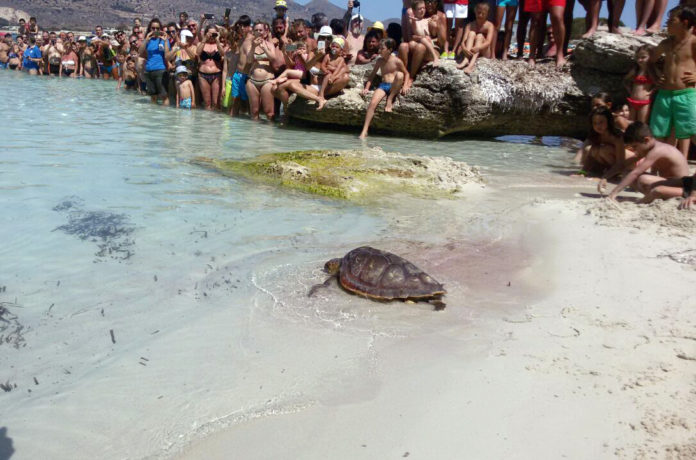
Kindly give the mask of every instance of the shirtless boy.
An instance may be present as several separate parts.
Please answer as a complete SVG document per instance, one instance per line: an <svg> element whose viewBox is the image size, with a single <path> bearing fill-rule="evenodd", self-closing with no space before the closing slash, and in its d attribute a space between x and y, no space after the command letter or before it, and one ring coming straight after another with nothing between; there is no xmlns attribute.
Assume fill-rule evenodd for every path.
<svg viewBox="0 0 696 460"><path fill-rule="evenodd" d="M341 82L347 78L349 78L347 65L345 61L343 49L345 45L345 40L340 37L336 37L331 43L328 54L323 58L321 65L321 70L324 75L319 94L319 99L325 99L325 94L328 88L334 86L334 84Z"/></svg>
<svg viewBox="0 0 696 460"><path fill-rule="evenodd" d="M650 126L656 137L673 144L676 137L676 147L687 157L689 149L690 137L696 133L696 37L692 33L696 24L696 11L693 7L678 6L670 11L667 26L668 38L659 43L651 52L650 63L653 65L664 55L664 77L652 106Z"/></svg>
<svg viewBox="0 0 696 460"><path fill-rule="evenodd" d="M640 122L634 122L627 128L624 138L626 145L634 150L638 159L638 163L610 193L607 198L614 201L618 194L627 187L635 182L635 187L645 195L640 203L649 203L657 199L666 199L682 196L682 188L671 184L668 179L682 178L689 175L689 168L686 160L679 150L668 144L656 140L647 124Z"/></svg>
<svg viewBox="0 0 696 460"><path fill-rule="evenodd" d="M439 64L439 53L435 48L430 32L430 19L425 17L426 13L426 6L424 0L413 0L411 4L411 9L406 11L409 17L408 33L411 39L407 42L403 42L399 50L399 56L405 66L409 67L409 72L406 76L403 88L404 93L409 90L418 72L424 63L432 62L434 66Z"/></svg>
<svg viewBox="0 0 696 460"><path fill-rule="evenodd" d="M363 96L369 92L372 82L378 71L381 71L382 81L378 87L374 92L367 111L363 129L360 135L360 139L365 139L368 135L369 126L374 116L377 106L386 95L387 97L385 112L391 112L394 99L399 93L406 77L407 71L402 61L393 55L393 52L396 48L396 43L393 39L390 38L381 40L379 51L380 56L376 62L362 92Z"/></svg>
<svg viewBox="0 0 696 460"><path fill-rule="evenodd" d="M196 107L195 96L195 91L192 82L188 79L189 73L188 69L184 65L176 67L176 90L177 94L176 101L176 107L179 108L191 109Z"/></svg>
<svg viewBox="0 0 696 460"><path fill-rule="evenodd" d="M462 61L456 68L463 69L465 73L469 74L473 71L478 57L490 58L493 54L491 48L493 37L496 32L495 27L491 22L487 20L490 8L488 3L481 2L476 5L475 10L475 21L467 24L464 33L464 38L460 49L465 58Z"/></svg>

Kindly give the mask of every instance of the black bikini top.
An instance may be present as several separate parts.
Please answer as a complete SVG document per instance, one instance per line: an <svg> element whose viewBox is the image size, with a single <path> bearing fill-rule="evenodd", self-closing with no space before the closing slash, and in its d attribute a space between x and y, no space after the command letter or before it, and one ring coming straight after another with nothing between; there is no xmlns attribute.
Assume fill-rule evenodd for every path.
<svg viewBox="0 0 696 460"><path fill-rule="evenodd" d="M220 53L216 50L213 54L209 53L205 51L202 51L201 56L200 54L201 61L213 60L215 62L219 63L222 61L222 57Z"/></svg>

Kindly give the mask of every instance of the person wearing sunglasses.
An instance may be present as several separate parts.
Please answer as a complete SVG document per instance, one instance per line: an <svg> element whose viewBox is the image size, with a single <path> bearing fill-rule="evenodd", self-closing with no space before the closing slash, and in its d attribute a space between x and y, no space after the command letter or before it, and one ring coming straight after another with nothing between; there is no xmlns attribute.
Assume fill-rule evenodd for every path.
<svg viewBox="0 0 696 460"><path fill-rule="evenodd" d="M157 18L153 18L148 25L147 30L146 37L140 49L140 57L146 60L144 77L147 87L147 91L151 98L152 103L157 103L158 99L162 100L163 105L169 105L167 86L164 81L164 77L167 68L166 61L170 56L171 51L168 40L163 38L161 21Z"/></svg>

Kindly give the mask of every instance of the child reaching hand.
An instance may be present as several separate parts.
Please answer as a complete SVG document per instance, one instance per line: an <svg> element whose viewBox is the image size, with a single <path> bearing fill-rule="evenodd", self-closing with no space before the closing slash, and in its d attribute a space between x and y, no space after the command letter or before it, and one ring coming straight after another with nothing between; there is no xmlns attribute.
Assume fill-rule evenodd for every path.
<svg viewBox="0 0 696 460"><path fill-rule="evenodd" d="M187 109L196 108L195 95L195 91L192 82L188 79L189 73L188 69L182 65L176 68L176 76L177 80L176 85L177 96L176 103L176 108L185 108Z"/></svg>
<svg viewBox="0 0 696 460"><path fill-rule="evenodd" d="M627 129L625 135L625 142L634 150L639 161L636 166L612 191L607 198L614 201L620 192L635 182L635 187L646 196L640 202L649 203L657 199L666 199L682 196L683 188L672 184L674 179L683 180L682 178L689 175L689 168L686 160L679 150L668 144L656 140L649 126L641 122L634 122ZM604 184L600 183L600 190Z"/></svg>
<svg viewBox="0 0 696 460"><path fill-rule="evenodd" d="M649 72L650 51L651 47L648 45L643 45L636 50L635 55L635 63L633 67L625 77L624 82L630 95L627 99L630 107L630 113L629 118L633 121L647 122L649 116L651 100L651 96L655 87L655 83Z"/></svg>
<svg viewBox="0 0 696 460"><path fill-rule="evenodd" d="M360 139L367 138L369 126L374 116L377 106L386 95L387 99L385 108L385 112L391 112L394 99L401 90L407 71L402 61L392 54L396 48L396 42L391 37L380 41L379 56L361 94L365 95L369 92L372 82L378 71L381 71L382 81L378 87L374 92L367 111L363 129L360 135Z"/></svg>

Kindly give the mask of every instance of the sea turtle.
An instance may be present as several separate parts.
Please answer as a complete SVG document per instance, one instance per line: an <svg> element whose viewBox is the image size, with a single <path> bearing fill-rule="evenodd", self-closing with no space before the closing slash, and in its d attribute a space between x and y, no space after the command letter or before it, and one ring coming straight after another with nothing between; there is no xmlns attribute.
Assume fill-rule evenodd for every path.
<svg viewBox="0 0 696 460"><path fill-rule="evenodd" d="M444 286L408 261L392 253L365 246L354 249L349 252L342 258L332 259L325 263L324 270L332 276L322 284L313 286L307 296L312 296L316 290L322 287L327 287L333 278L337 277L340 285L347 291L376 300L425 300L433 304L436 310L441 310L445 308L445 303L441 301L441 297L446 293Z"/></svg>

